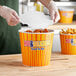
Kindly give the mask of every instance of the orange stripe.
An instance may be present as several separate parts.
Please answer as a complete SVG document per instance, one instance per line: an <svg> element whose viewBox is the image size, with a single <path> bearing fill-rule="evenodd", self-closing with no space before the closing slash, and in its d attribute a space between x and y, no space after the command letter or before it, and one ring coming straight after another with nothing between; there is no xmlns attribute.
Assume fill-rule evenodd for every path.
<svg viewBox="0 0 76 76"><path fill-rule="evenodd" d="M24 40L24 33L22 33L22 52L23 60L23 64L26 65L26 61L25 58L26 60L25 53L24 42L25 38Z"/></svg>
<svg viewBox="0 0 76 76"><path fill-rule="evenodd" d="M31 61L30 56L31 51L31 47L28 47L28 65L30 66ZM31 41L31 34L28 34L28 41Z"/></svg>
<svg viewBox="0 0 76 76"><path fill-rule="evenodd" d="M38 64L38 50L36 50L35 53L35 66L39 65ZM37 33L36 35L36 42L37 40Z"/></svg>
<svg viewBox="0 0 76 76"><path fill-rule="evenodd" d="M31 57L30 55L31 59L31 63L30 66L32 66L32 60L33 62L32 57L32 49L31 52ZM31 35L31 41L32 39L32 33Z"/></svg>
<svg viewBox="0 0 76 76"><path fill-rule="evenodd" d="M20 41L21 47L22 59L22 63L23 61L23 56L24 58L23 51L23 37L21 32L19 33L20 35Z"/></svg>
<svg viewBox="0 0 76 76"><path fill-rule="evenodd" d="M35 64L35 57L34 54L35 56L35 51L33 49L32 52L32 66L36 65ZM35 34L32 34L32 41L35 41L35 37L34 39Z"/></svg>
<svg viewBox="0 0 76 76"><path fill-rule="evenodd" d="M29 58L29 55L28 50L29 50L27 46L27 66L28 64L29 59L28 61ZM27 42L28 40L28 33L27 35Z"/></svg>
<svg viewBox="0 0 76 76"><path fill-rule="evenodd" d="M25 64L25 60L24 57L25 59L24 49L25 51L24 46L24 34L22 32L22 50L23 62L24 66Z"/></svg>
<svg viewBox="0 0 76 76"><path fill-rule="evenodd" d="M40 62L41 62L40 66L42 66L42 50L40 50ZM40 34L40 41L42 41L42 40L41 37L42 39L42 34ZM41 46L40 49L42 48Z"/></svg>
<svg viewBox="0 0 76 76"><path fill-rule="evenodd" d="M28 47L26 46L24 50L25 58L24 57L25 63L25 65L28 65ZM24 40L28 41L27 40L28 38L28 34L24 33Z"/></svg>

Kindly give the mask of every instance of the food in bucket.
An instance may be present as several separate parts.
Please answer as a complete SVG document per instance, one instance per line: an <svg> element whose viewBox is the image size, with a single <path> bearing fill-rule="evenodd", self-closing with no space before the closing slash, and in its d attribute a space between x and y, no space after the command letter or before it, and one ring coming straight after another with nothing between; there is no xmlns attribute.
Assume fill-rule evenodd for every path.
<svg viewBox="0 0 76 76"><path fill-rule="evenodd" d="M32 33L32 31L30 30L25 31L28 32Z"/></svg>
<svg viewBox="0 0 76 76"><path fill-rule="evenodd" d="M32 30L28 30L24 32L28 32L31 33L29 32L34 33L45 33L49 32L48 29L42 29L44 30L40 29L37 29L33 31Z"/></svg>
<svg viewBox="0 0 76 76"><path fill-rule="evenodd" d="M41 33L41 30L39 29L37 29L32 32L36 33Z"/></svg>
<svg viewBox="0 0 76 76"><path fill-rule="evenodd" d="M65 31L63 28L62 31L61 30L60 34L76 34L76 29L69 28Z"/></svg>
<svg viewBox="0 0 76 76"><path fill-rule="evenodd" d="M46 29L44 29L44 32L48 32L48 30Z"/></svg>

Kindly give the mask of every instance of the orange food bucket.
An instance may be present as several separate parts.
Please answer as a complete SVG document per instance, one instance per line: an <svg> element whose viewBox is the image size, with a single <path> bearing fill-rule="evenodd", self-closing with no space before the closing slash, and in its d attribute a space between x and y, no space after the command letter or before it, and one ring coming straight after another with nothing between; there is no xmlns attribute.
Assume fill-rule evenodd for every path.
<svg viewBox="0 0 76 76"><path fill-rule="evenodd" d="M60 21L60 23L72 23L73 19L74 9L72 8L59 8L60 18L61 16Z"/></svg>
<svg viewBox="0 0 76 76"><path fill-rule="evenodd" d="M71 35L73 34L60 34L61 46L61 53L63 54L72 55L76 55L76 34Z"/></svg>
<svg viewBox="0 0 76 76"><path fill-rule="evenodd" d="M46 66L50 64L51 52L53 41L53 35L54 35L53 31L48 33L33 33L23 32L20 30L19 29L20 39L21 44L22 58L23 64L27 66Z"/></svg>

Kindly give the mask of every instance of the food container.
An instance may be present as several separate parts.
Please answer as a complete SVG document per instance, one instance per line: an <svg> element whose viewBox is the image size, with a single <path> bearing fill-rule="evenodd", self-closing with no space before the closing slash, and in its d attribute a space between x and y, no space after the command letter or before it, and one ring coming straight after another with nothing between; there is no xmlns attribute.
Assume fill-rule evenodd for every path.
<svg viewBox="0 0 76 76"><path fill-rule="evenodd" d="M63 54L72 55L76 55L76 34L60 34L61 46L61 53Z"/></svg>
<svg viewBox="0 0 76 76"><path fill-rule="evenodd" d="M36 6L36 11L43 12L43 5L39 2L37 2L33 4Z"/></svg>
<svg viewBox="0 0 76 76"><path fill-rule="evenodd" d="M50 64L51 52L52 47L53 39L54 32L51 30L52 31L48 30L51 32L45 33L32 33L24 32L23 30L19 30L20 38L21 45L22 57L23 64L27 66L46 66Z"/></svg>
<svg viewBox="0 0 76 76"><path fill-rule="evenodd" d="M72 23L73 19L74 9L72 8L59 8L60 18L61 16L60 22L63 23Z"/></svg>

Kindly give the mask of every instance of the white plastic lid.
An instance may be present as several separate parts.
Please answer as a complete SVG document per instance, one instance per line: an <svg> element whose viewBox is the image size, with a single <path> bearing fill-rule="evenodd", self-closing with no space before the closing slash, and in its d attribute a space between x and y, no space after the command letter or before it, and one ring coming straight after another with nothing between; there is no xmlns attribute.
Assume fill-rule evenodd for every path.
<svg viewBox="0 0 76 76"><path fill-rule="evenodd" d="M28 24L30 28L35 29L42 29L46 28L51 25L53 25L53 22L50 18L50 16L45 16L43 13L39 12L34 12L36 11L32 12L28 11L29 12L24 12L26 13L21 16L20 17L22 23L24 24Z"/></svg>
<svg viewBox="0 0 76 76"><path fill-rule="evenodd" d="M69 8L61 7L63 8L59 8L59 10L64 11L74 11L74 8Z"/></svg>

